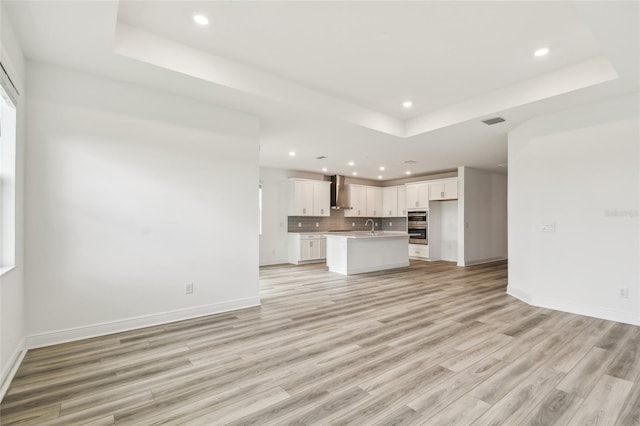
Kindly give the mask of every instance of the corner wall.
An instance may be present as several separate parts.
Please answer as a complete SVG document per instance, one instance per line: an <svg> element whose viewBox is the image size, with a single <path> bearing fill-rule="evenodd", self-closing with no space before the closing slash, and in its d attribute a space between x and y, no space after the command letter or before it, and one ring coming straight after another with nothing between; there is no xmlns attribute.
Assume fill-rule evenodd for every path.
<svg viewBox="0 0 640 426"><path fill-rule="evenodd" d="M28 62L28 111L26 191L26 285L28 345L35 347L259 304L258 271L258 155L259 123L256 117L165 93L44 64ZM194 293L186 296L184 286L193 282Z"/></svg>
<svg viewBox="0 0 640 426"><path fill-rule="evenodd" d="M464 266L506 259L508 251L507 242L507 175L468 167L460 167L458 173L459 194L458 201L458 234L459 238L458 251L458 266Z"/></svg>
<svg viewBox="0 0 640 426"><path fill-rule="evenodd" d="M509 293L533 305L632 324L640 324L640 248L640 226L638 216L640 184L640 143L639 98L638 93L535 118L509 133ZM628 298L619 297L620 288L628 290Z"/></svg>
<svg viewBox="0 0 640 426"><path fill-rule="evenodd" d="M288 236L288 223L287 210L288 202L286 188L287 179L294 177L318 180L324 180L324 175L288 170L260 167L260 180L262 187L262 235L260 235L260 265L287 263L288 259Z"/></svg>
<svg viewBox="0 0 640 426"><path fill-rule="evenodd" d="M0 0L0 59L21 95L16 110L17 115L15 205L15 268L0 276L0 400L1 400L24 354L25 322L24 287L24 238L23 234L24 224L23 218L24 212L24 145L25 123L25 72L26 66L24 56L8 17L3 9L4 5Z"/></svg>

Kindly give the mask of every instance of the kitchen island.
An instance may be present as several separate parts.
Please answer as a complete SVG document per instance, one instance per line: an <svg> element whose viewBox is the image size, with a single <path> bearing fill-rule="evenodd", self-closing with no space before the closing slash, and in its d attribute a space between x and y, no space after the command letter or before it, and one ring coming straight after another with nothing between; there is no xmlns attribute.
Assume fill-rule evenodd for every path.
<svg viewBox="0 0 640 426"><path fill-rule="evenodd" d="M334 233L326 234L326 248L327 264L329 271L348 275L397 268L409 266L408 255L408 234L404 232L396 232L380 231L373 234L369 232Z"/></svg>

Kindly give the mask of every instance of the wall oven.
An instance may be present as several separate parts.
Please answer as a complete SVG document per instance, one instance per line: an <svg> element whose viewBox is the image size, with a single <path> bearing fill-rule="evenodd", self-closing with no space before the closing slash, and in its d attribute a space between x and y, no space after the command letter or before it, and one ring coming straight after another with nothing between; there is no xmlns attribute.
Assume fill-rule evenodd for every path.
<svg viewBox="0 0 640 426"><path fill-rule="evenodd" d="M408 217L408 224L409 244L419 244L428 245L428 212L425 210L420 210L418 211L409 211L407 215Z"/></svg>

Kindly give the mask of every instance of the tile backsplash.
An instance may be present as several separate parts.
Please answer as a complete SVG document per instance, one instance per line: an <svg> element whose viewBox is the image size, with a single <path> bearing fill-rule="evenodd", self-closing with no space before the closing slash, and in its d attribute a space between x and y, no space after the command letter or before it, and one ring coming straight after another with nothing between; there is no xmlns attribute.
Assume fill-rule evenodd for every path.
<svg viewBox="0 0 640 426"><path fill-rule="evenodd" d="M369 218L344 217L344 210L331 210L331 217L288 216L288 232L321 232L338 230L361 231L366 231L371 229L370 224L365 226L365 222ZM406 217L399 217L395 218L373 218L376 230L397 231L406 231Z"/></svg>

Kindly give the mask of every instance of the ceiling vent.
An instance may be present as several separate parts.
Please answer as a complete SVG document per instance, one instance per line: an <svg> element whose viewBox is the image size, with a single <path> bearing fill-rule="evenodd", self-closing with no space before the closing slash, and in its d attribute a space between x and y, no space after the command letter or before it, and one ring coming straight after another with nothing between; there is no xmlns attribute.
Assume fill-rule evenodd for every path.
<svg viewBox="0 0 640 426"><path fill-rule="evenodd" d="M487 125L492 125L500 123L505 121L505 119L501 117L496 117L484 120L481 121Z"/></svg>

